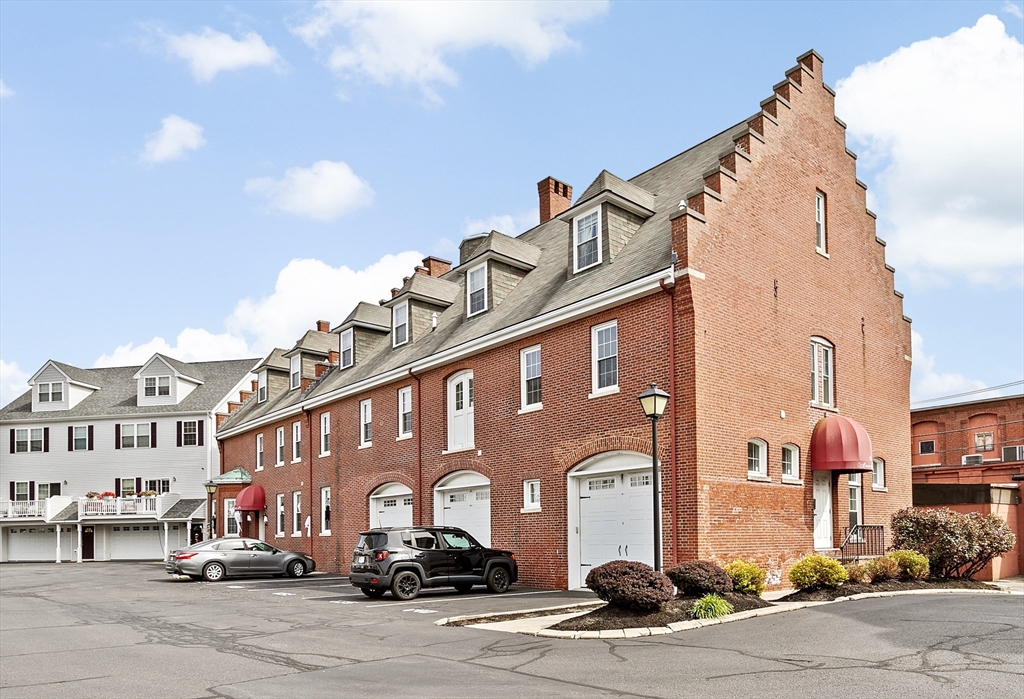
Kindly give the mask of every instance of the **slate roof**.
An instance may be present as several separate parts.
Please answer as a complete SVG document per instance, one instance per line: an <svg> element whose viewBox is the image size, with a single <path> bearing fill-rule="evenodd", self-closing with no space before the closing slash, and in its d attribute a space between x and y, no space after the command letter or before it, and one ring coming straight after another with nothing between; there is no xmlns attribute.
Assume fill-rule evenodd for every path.
<svg viewBox="0 0 1024 699"><path fill-rule="evenodd" d="M458 268L438 278L414 273L403 287L403 293L420 285L443 282L443 291L453 304L438 315L438 325L432 332L394 349L388 341L381 342L371 355L347 369L332 368L304 394L297 390L288 391L261 404L250 400L223 422L219 431L226 431L298 403L380 374L621 286L668 268L671 263L671 217L687 194L703 185L703 174L717 164L720 156L734 147L733 140L748 128L746 120L645 171L626 182L603 171L585 194L592 196L605 187L616 189L630 200L649 192L654 214L643 223L615 258L572 278L567 273L570 224L556 217L522 234L515 239L541 250L537 263L499 305L471 318L466 318L465 293L459 293L464 276ZM382 303L390 306L399 299L390 299Z"/></svg>
<svg viewBox="0 0 1024 699"><path fill-rule="evenodd" d="M338 349L338 338L336 334L328 332L322 332L314 330L309 330L303 336L295 345L291 350L283 353L283 357L289 357L300 351L312 352L325 355L330 351Z"/></svg>
<svg viewBox="0 0 1024 699"><path fill-rule="evenodd" d="M460 284L445 279L422 274L414 273L403 285L396 296L383 302L382 305L391 306L401 302L403 296L407 294L422 297L439 301L443 305L451 304L459 294ZM451 276L450 272L444 276ZM390 327L390 319L387 327Z"/></svg>
<svg viewBox="0 0 1024 699"><path fill-rule="evenodd" d="M478 246L473 250L472 255L463 265L468 264L488 252L522 262L530 268L535 268L543 251L540 248L518 238L513 238L493 229Z"/></svg>
<svg viewBox="0 0 1024 699"><path fill-rule="evenodd" d="M391 311L377 304L361 301L345 319L334 331L350 325L378 328L390 331L391 325Z"/></svg>
<svg viewBox="0 0 1024 699"><path fill-rule="evenodd" d="M181 499L169 508L160 519L165 520L177 520L192 519L198 509L205 508L206 501L203 499Z"/></svg>
<svg viewBox="0 0 1024 699"><path fill-rule="evenodd" d="M253 371L259 371L260 369L267 368L285 371L289 371L289 362L285 355L286 350L279 348L274 348L269 355L261 361L259 365L254 368Z"/></svg>
<svg viewBox="0 0 1024 699"><path fill-rule="evenodd" d="M193 412L210 412L248 374L259 359L247 359L207 362L186 363L192 376L203 382L177 404L139 407L137 403L137 382L133 377L142 366L83 369L55 362L63 371L67 366L75 372L67 372L74 380L100 387L70 410L31 412L31 391L27 391L0 410L0 420L63 420L75 418L145 414Z"/></svg>
<svg viewBox="0 0 1024 699"><path fill-rule="evenodd" d="M626 181L607 171L603 170L594 181L584 192L577 201L577 205L581 204L603 192L608 191L619 195L626 199L651 210L655 210L655 195L643 188Z"/></svg>

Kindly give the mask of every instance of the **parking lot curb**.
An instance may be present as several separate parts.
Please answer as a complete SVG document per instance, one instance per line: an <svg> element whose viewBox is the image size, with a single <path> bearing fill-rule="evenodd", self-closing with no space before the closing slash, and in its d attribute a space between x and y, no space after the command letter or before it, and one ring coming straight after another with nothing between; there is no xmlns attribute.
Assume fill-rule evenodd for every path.
<svg viewBox="0 0 1024 699"><path fill-rule="evenodd" d="M445 626L455 622L459 622L490 619L511 614L530 614L547 611L564 613L584 609L591 607L596 608L607 604L597 599L594 601L523 610L512 612L496 612L480 614L448 617L436 620L432 623L439 626ZM551 614L552 617L557 614Z"/></svg>

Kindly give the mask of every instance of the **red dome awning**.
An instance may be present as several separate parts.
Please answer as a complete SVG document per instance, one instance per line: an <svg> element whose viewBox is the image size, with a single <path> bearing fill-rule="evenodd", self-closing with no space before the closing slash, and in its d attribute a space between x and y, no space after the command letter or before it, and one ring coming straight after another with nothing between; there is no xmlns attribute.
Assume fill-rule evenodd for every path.
<svg viewBox="0 0 1024 699"><path fill-rule="evenodd" d="M261 511L265 509L265 492L261 485L249 485L241 490L236 497L235 504L235 510L242 511Z"/></svg>
<svg viewBox="0 0 1024 699"><path fill-rule="evenodd" d="M855 473L872 471L872 447L871 440L866 430L857 422L849 418L841 416L829 416L818 421L814 428L811 439L810 465L812 471L827 471Z"/></svg>

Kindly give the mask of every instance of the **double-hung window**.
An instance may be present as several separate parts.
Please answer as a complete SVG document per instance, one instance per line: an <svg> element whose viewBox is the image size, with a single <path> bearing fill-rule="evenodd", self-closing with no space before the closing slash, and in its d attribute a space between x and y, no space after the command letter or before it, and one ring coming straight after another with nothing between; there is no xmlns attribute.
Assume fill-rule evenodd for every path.
<svg viewBox="0 0 1024 699"><path fill-rule="evenodd" d="M120 497L134 497L136 494L136 479L132 477L120 479Z"/></svg>
<svg viewBox="0 0 1024 699"><path fill-rule="evenodd" d="M812 403L834 408L834 348L829 342L821 338L816 337L811 339L811 399Z"/></svg>
<svg viewBox="0 0 1024 699"><path fill-rule="evenodd" d="M861 473L851 473L848 477L849 525L852 530L856 526L862 524Z"/></svg>
<svg viewBox="0 0 1024 699"><path fill-rule="evenodd" d="M331 534L331 487L323 487L321 490L321 523L320 530L321 534Z"/></svg>
<svg viewBox="0 0 1024 699"><path fill-rule="evenodd" d="M359 403L360 415L360 432L359 447L366 447L372 445L372 408L371 399L365 399Z"/></svg>
<svg viewBox="0 0 1024 699"><path fill-rule="evenodd" d="M194 421L182 421L182 444L185 446L194 446L198 445L198 422L193 420Z"/></svg>
<svg viewBox="0 0 1024 699"><path fill-rule="evenodd" d="M540 496L540 479L532 479L523 481L524 493L524 498L523 511L539 511L541 507Z"/></svg>
<svg viewBox="0 0 1024 699"><path fill-rule="evenodd" d="M14 500L18 502L30 501L30 483L27 481L19 481L15 483L15 496Z"/></svg>
<svg viewBox="0 0 1024 699"><path fill-rule="evenodd" d="M521 366L521 410L541 409L542 405L541 376L541 346L537 345L522 350L520 354Z"/></svg>
<svg viewBox="0 0 1024 699"><path fill-rule="evenodd" d="M781 475L783 481L798 481L800 478L800 460L799 447L792 444L787 444L782 446L782 462Z"/></svg>
<svg viewBox="0 0 1024 699"><path fill-rule="evenodd" d="M330 431L331 427L330 414L328 411L320 414L320 456L325 456L330 454Z"/></svg>
<svg viewBox="0 0 1024 699"><path fill-rule="evenodd" d="M400 439L412 436L412 386L407 386L398 390L398 438Z"/></svg>
<svg viewBox="0 0 1024 699"><path fill-rule="evenodd" d="M224 499L225 536L239 536L239 527L238 522L235 517L235 499Z"/></svg>
<svg viewBox="0 0 1024 699"><path fill-rule="evenodd" d="M15 453L41 452L44 451L44 432L42 428L15 429Z"/></svg>
<svg viewBox="0 0 1024 699"><path fill-rule="evenodd" d="M144 378L144 395L147 397L166 396L170 395L170 376L162 376L160 377L148 377Z"/></svg>
<svg viewBox="0 0 1024 699"><path fill-rule="evenodd" d="M767 445L762 440L756 439L752 439L747 442L747 454L748 478L753 478L760 479L767 478L767 462L766 464Z"/></svg>
<svg viewBox="0 0 1024 699"><path fill-rule="evenodd" d="M408 340L408 312L409 314L408 302L402 302L394 307L392 311L392 324L393 346L396 347L406 343Z"/></svg>
<svg viewBox="0 0 1024 699"><path fill-rule="evenodd" d="M301 460L301 422L297 421L292 423L292 463L297 462Z"/></svg>
<svg viewBox="0 0 1024 699"><path fill-rule="evenodd" d="M285 448L285 440L284 427L278 427L276 431L276 466L280 466L284 464Z"/></svg>
<svg viewBox="0 0 1024 699"><path fill-rule="evenodd" d="M617 320L611 322L592 327L591 331L592 351L592 384L593 394L618 392L617 333Z"/></svg>
<svg viewBox="0 0 1024 699"><path fill-rule="evenodd" d="M573 219L574 233L574 272L578 272L601 263L600 227L600 208L592 211Z"/></svg>
<svg viewBox="0 0 1024 699"><path fill-rule="evenodd" d="M52 382L50 383L42 383L38 385L38 402L63 402L63 382Z"/></svg>
<svg viewBox="0 0 1024 699"><path fill-rule="evenodd" d="M86 426L75 426L73 429L73 441L72 445L74 451L88 450L88 432L89 428Z"/></svg>
<svg viewBox="0 0 1024 699"><path fill-rule="evenodd" d="M816 250L823 254L827 254L826 212L826 195L818 190L815 194L815 220L816 242Z"/></svg>
<svg viewBox="0 0 1024 699"><path fill-rule="evenodd" d="M132 424L130 423L124 423L120 425L121 437L121 449L140 448L150 448L150 423L144 423Z"/></svg>
<svg viewBox="0 0 1024 699"><path fill-rule="evenodd" d="M353 365L354 361L354 330L348 329L340 334L340 368L347 368Z"/></svg>
<svg viewBox="0 0 1024 699"><path fill-rule="evenodd" d="M290 390L293 389L299 388L301 381L301 354L297 354L290 358Z"/></svg>
<svg viewBox="0 0 1024 699"><path fill-rule="evenodd" d="M276 498L276 532L277 536L284 536L285 532L285 524L286 520L285 511L285 494L278 494Z"/></svg>
<svg viewBox="0 0 1024 699"><path fill-rule="evenodd" d="M976 432L974 436L975 446L975 450L979 452L984 451L992 451L994 447L993 438L993 432L989 431L984 432Z"/></svg>
<svg viewBox="0 0 1024 699"><path fill-rule="evenodd" d="M257 399L258 403L266 402L267 398L267 371L261 371L258 375L257 392Z"/></svg>
<svg viewBox="0 0 1024 699"><path fill-rule="evenodd" d="M487 310L487 264L483 263L469 270L466 277L467 299L467 315L471 316Z"/></svg>
<svg viewBox="0 0 1024 699"><path fill-rule="evenodd" d="M885 463L883 459L879 458L873 458L872 481L872 490L885 490Z"/></svg>
<svg viewBox="0 0 1024 699"><path fill-rule="evenodd" d="M262 433L256 435L256 465L255 467L257 471L264 469L264 438Z"/></svg>
<svg viewBox="0 0 1024 699"><path fill-rule="evenodd" d="M302 496L301 491L293 492L293 525L292 536L301 536L302 532L301 506Z"/></svg>

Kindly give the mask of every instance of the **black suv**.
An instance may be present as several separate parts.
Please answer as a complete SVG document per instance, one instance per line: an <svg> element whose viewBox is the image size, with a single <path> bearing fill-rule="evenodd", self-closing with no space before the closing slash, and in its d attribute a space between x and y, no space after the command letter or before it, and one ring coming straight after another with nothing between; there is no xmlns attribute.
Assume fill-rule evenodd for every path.
<svg viewBox="0 0 1024 699"><path fill-rule="evenodd" d="M380 597L390 589L393 596L401 600L410 600L416 597L422 587L452 586L460 592L468 592L474 585L485 584L491 592L502 593L518 580L518 567L513 553L483 547L462 529L447 527L396 527L375 529L362 533L353 554L350 581L368 597Z"/></svg>

